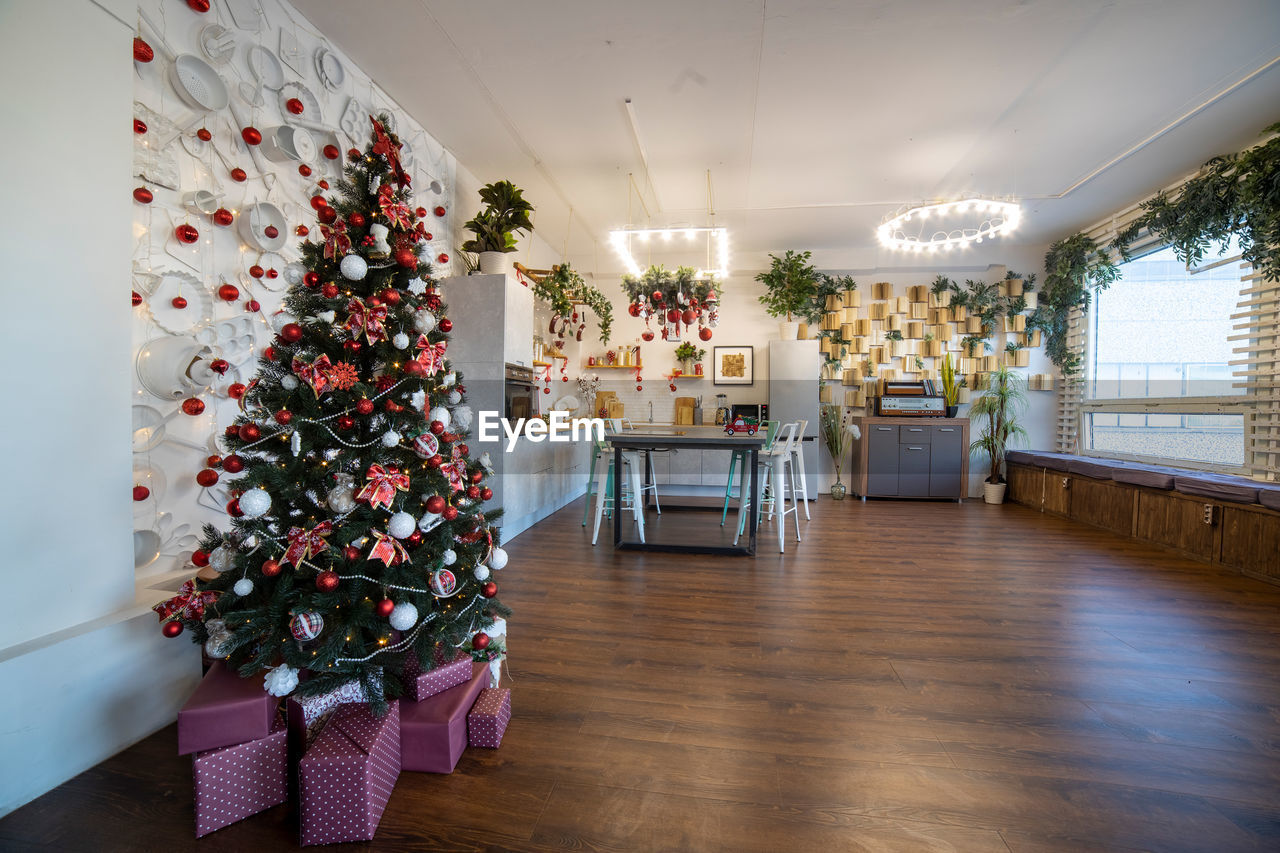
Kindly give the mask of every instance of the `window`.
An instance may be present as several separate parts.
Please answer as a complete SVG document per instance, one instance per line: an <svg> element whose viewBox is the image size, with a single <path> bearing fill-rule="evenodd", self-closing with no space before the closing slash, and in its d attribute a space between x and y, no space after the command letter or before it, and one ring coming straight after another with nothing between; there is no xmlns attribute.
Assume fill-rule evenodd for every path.
<svg viewBox="0 0 1280 853"><path fill-rule="evenodd" d="M1229 245L1223 256L1190 271L1165 247L1122 264L1122 280L1096 295L1090 313L1085 395L1081 410L1081 448L1086 453L1236 471L1245 465L1244 389L1235 375L1233 325L1240 300L1241 272L1235 247Z"/></svg>

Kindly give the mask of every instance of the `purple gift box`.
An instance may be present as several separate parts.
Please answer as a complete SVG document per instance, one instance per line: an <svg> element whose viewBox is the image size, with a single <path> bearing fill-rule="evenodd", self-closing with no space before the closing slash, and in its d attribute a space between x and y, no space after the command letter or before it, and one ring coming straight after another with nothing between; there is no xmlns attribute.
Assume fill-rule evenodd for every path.
<svg viewBox="0 0 1280 853"><path fill-rule="evenodd" d="M287 798L287 771L286 726L283 720L277 717L268 736L243 743L199 752L193 756L193 780L197 838L285 802Z"/></svg>
<svg viewBox="0 0 1280 853"><path fill-rule="evenodd" d="M290 696L286 704L290 743L294 756L299 756L308 748L331 715L342 705L367 703L368 698L360 681L355 679L325 694L304 697Z"/></svg>
<svg viewBox="0 0 1280 853"><path fill-rule="evenodd" d="M403 676L406 697L416 701L420 701L441 693L455 686L469 682L473 676L471 655L465 651L452 649L445 651L437 647L434 651L434 668L429 671L423 671L415 653L411 651L406 655Z"/></svg>
<svg viewBox="0 0 1280 853"><path fill-rule="evenodd" d="M469 746L489 748L497 748L500 744L511 717L510 689L485 688L480 694L468 715L467 722Z"/></svg>
<svg viewBox="0 0 1280 853"><path fill-rule="evenodd" d="M486 663L475 663L469 681L417 703L405 703L401 710L401 762L404 770L443 773L450 773L454 769L467 745L466 717L480 692L486 688L489 681L489 669Z"/></svg>
<svg viewBox="0 0 1280 853"><path fill-rule="evenodd" d="M263 690L263 675L242 678L220 661L211 666L197 689L179 712L177 721L179 754L189 754L264 738L271 734L280 700Z"/></svg>
<svg viewBox="0 0 1280 853"><path fill-rule="evenodd" d="M378 719L368 705L343 705L335 711L299 763L301 845L310 845L372 840L401 769L399 702L391 701L385 716Z"/></svg>

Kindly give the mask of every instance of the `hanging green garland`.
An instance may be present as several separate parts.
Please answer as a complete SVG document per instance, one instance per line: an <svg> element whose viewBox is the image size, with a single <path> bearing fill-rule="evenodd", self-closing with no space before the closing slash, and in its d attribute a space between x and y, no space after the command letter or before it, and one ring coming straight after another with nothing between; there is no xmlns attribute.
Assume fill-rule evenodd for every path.
<svg viewBox="0 0 1280 853"><path fill-rule="evenodd" d="M535 297L549 304L554 316L569 319L574 313L575 303L582 304L596 315L599 327L601 343L607 344L611 333L612 317L612 305L608 297L587 282L567 264L553 266L551 272L534 282L533 289Z"/></svg>

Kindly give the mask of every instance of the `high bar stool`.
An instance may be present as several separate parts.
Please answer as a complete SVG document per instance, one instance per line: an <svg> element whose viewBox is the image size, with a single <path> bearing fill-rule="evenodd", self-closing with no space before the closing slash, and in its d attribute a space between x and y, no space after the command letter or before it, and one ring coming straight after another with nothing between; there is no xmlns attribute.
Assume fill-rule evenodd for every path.
<svg viewBox="0 0 1280 853"><path fill-rule="evenodd" d="M642 485L640 480L641 462L637 451L623 451L623 472L614 472L614 451L604 442L598 442L597 453L593 466L593 473L596 484L594 522L592 540L593 547L597 543L600 526L606 503L612 503L612 481L615 476L625 476L623 497L624 503L629 496L634 521L637 526L641 543L645 542L643 504L640 498ZM622 507L613 507L613 511L622 512Z"/></svg>
<svg viewBox="0 0 1280 853"><path fill-rule="evenodd" d="M747 455L747 450L733 449L731 453L729 471L726 483L721 524L722 528L726 521L729 504L731 499L741 499L742 492L744 485L748 480L748 475L745 470ZM777 435L780 421L774 420L766 420L764 424L766 431L765 443L759 452L766 453L771 450ZM739 485L736 494L733 489L733 480L735 469L739 471Z"/></svg>
<svg viewBox="0 0 1280 853"><path fill-rule="evenodd" d="M771 450L760 454L758 464L763 469L757 494L739 502L738 522L734 545L738 543L746 523L746 511L755 512L759 519L764 502L770 502L769 518L777 517L777 533L780 553L785 553L785 518L789 513L793 515L797 543L802 541L799 526L799 511L797 506L793 464L793 447L796 442L796 423L789 423L782 426ZM786 494L792 495L791 508L786 508ZM770 497L764 497L766 480L769 486Z"/></svg>
<svg viewBox="0 0 1280 853"><path fill-rule="evenodd" d="M798 420L793 452L794 456L793 461L795 479L798 484L798 489L806 520L810 520L810 514L807 496L807 482L803 452L803 438L806 432L808 424L807 420Z"/></svg>

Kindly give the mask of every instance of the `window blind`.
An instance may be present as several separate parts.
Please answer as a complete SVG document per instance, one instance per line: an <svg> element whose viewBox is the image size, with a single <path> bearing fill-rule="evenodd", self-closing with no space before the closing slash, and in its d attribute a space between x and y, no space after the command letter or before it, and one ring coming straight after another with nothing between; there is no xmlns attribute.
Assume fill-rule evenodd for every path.
<svg viewBox="0 0 1280 853"><path fill-rule="evenodd" d="M1232 351L1242 357L1231 362L1237 381L1234 386L1244 389L1249 405L1245 420L1245 464L1250 476L1270 481L1280 479L1280 328L1280 283L1266 280L1247 264L1241 264L1242 272L1239 312L1232 315L1236 332L1229 338L1240 343Z"/></svg>

